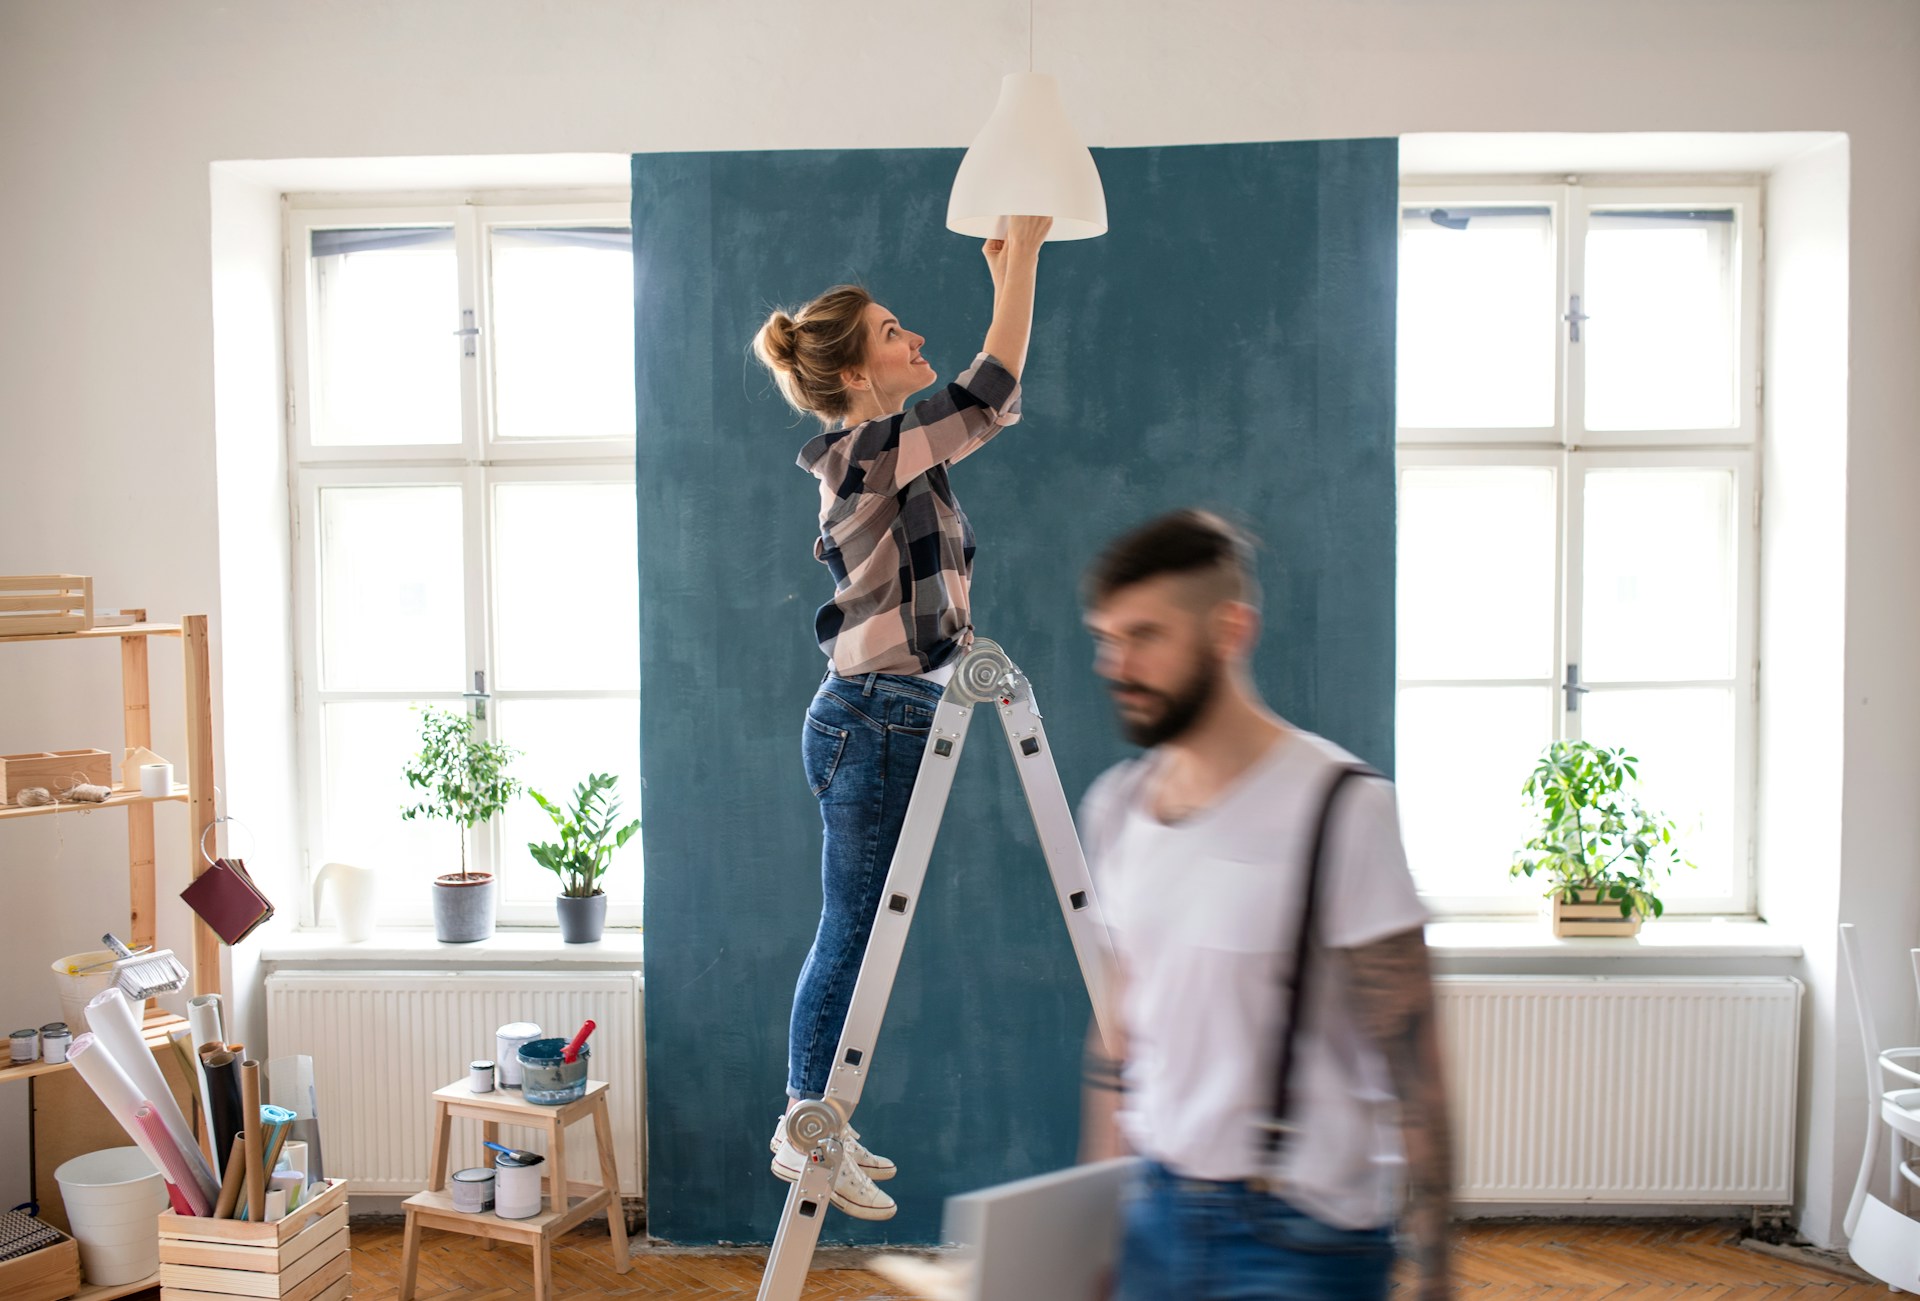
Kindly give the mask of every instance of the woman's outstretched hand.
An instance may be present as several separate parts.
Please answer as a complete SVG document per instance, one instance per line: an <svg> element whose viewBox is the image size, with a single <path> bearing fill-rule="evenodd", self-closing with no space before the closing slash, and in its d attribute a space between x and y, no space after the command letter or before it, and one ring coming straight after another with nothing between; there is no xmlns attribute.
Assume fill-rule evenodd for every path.
<svg viewBox="0 0 1920 1301"><path fill-rule="evenodd" d="M1040 246L1047 238L1053 223L1053 218L1049 216L1014 216L1009 219L1009 230L1005 241L1015 253L1037 254Z"/></svg>
<svg viewBox="0 0 1920 1301"><path fill-rule="evenodd" d="M982 251L987 263L994 288L997 294L1003 282L1007 253L1007 241L998 238L987 240L983 245Z"/></svg>

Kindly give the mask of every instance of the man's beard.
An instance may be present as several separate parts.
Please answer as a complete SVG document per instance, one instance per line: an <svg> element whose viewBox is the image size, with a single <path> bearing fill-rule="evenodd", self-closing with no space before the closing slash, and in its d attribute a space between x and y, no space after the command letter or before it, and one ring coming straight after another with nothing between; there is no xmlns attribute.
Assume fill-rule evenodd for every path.
<svg viewBox="0 0 1920 1301"><path fill-rule="evenodd" d="M1158 701L1161 707L1157 715L1135 718L1122 713L1119 717L1120 728L1128 741L1143 748L1151 748L1177 739L1192 729L1213 699L1220 681L1219 665L1210 657L1202 657L1192 677L1183 687L1173 692L1164 692L1130 682L1117 682L1109 689L1115 692L1125 690L1143 694Z"/></svg>

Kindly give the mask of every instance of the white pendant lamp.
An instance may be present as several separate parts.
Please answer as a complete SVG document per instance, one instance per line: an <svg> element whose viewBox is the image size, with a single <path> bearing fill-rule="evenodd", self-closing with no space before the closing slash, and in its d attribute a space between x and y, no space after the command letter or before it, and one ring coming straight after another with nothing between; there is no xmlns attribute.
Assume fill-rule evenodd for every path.
<svg viewBox="0 0 1920 1301"><path fill-rule="evenodd" d="M994 112L965 154L952 187L947 218L949 230L983 239L1005 235L1007 217L1015 214L1053 217L1050 241L1087 239L1104 234L1109 226L1103 188L1094 160L1066 115L1054 76L1030 72L1006 75Z"/></svg>

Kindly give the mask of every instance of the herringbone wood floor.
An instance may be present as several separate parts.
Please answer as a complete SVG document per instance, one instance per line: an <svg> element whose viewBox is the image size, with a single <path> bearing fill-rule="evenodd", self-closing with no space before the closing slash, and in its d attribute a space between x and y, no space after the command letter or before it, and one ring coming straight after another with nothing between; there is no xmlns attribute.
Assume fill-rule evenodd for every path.
<svg viewBox="0 0 1920 1301"><path fill-rule="evenodd" d="M1720 1224L1471 1224L1461 1231L1458 1294L1477 1301L1541 1298L1568 1301L1858 1301L1888 1296L1888 1290L1738 1247L1736 1228ZM747 1251L711 1254L680 1250L640 1250L628 1275L611 1269L603 1225L571 1232L555 1249L556 1294L571 1301L601 1298L735 1298L755 1295L764 1254ZM429 1232L422 1254L419 1301L509 1301L531 1295L531 1271L525 1251L508 1245L488 1253L475 1238ZM356 1224L353 1230L354 1290L356 1301L391 1301L396 1296L402 1238L399 1226L383 1223ZM858 1253L821 1252L806 1293L807 1301L906 1301L887 1284L858 1267Z"/></svg>

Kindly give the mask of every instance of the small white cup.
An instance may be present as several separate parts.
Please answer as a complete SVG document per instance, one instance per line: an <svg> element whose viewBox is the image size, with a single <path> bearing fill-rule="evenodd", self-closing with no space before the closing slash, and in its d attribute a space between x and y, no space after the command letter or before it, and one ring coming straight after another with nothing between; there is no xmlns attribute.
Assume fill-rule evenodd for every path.
<svg viewBox="0 0 1920 1301"><path fill-rule="evenodd" d="M147 764L140 767L140 786L142 797L160 799L171 795L173 784L173 769L170 763L163 762L154 764Z"/></svg>

